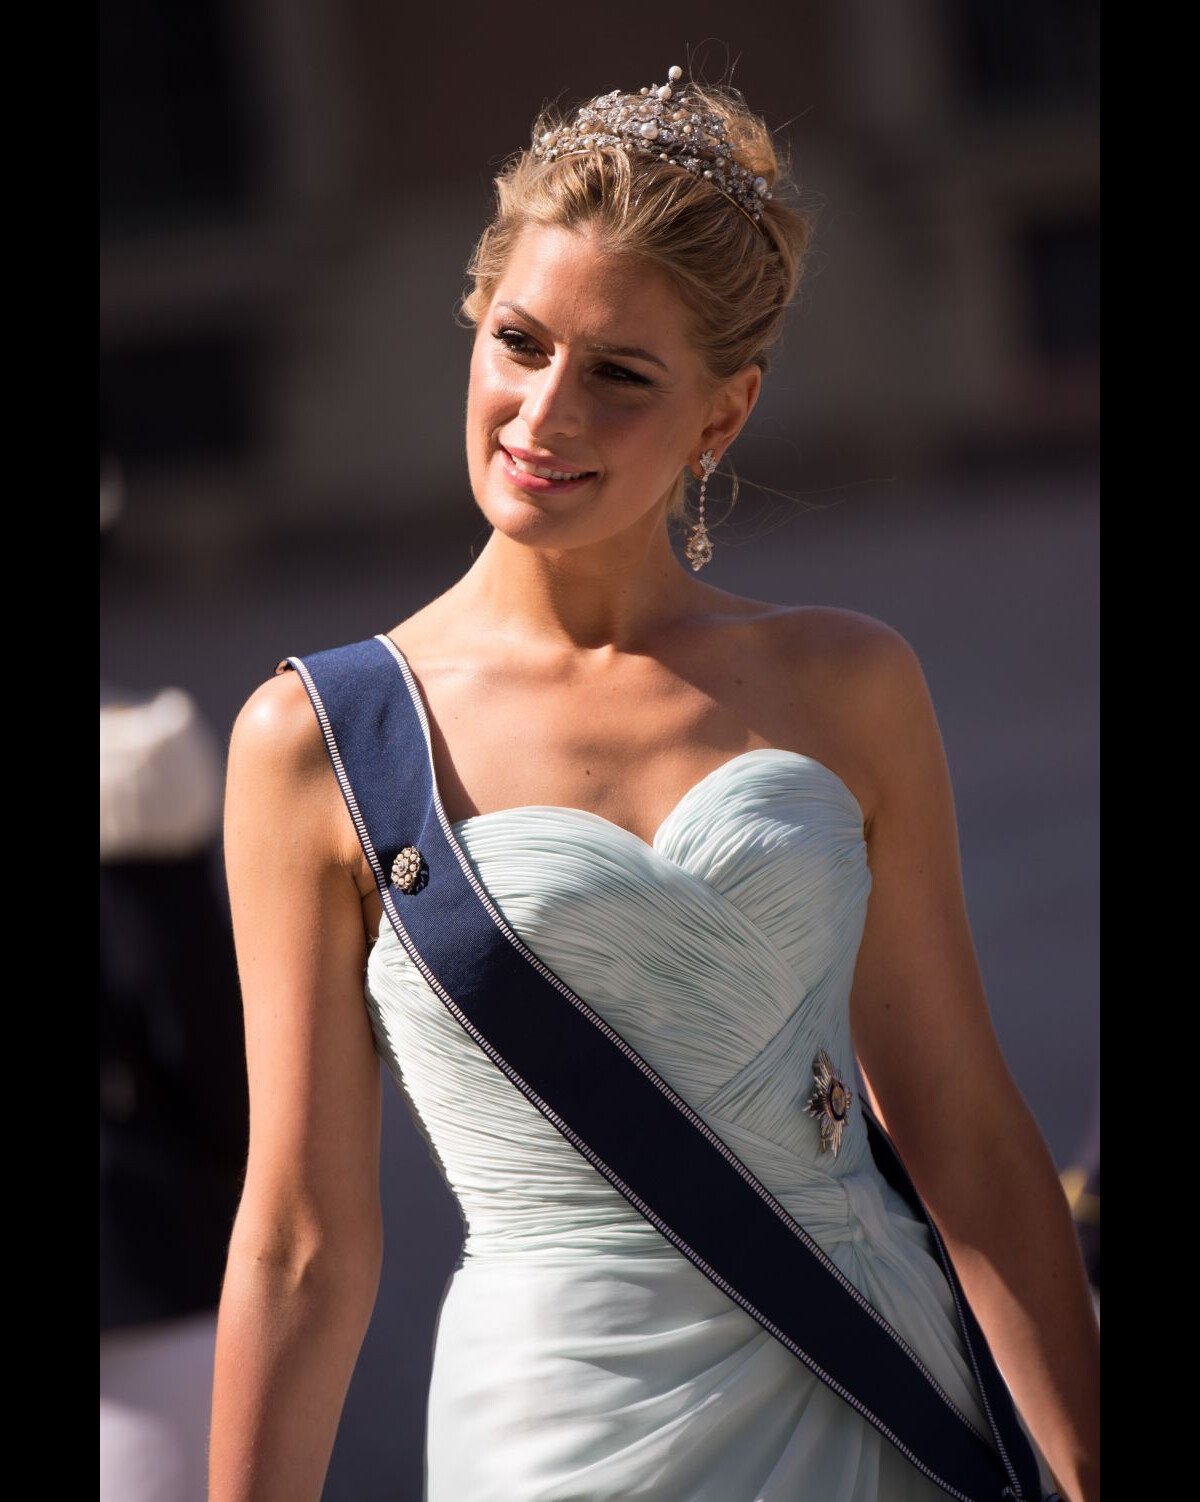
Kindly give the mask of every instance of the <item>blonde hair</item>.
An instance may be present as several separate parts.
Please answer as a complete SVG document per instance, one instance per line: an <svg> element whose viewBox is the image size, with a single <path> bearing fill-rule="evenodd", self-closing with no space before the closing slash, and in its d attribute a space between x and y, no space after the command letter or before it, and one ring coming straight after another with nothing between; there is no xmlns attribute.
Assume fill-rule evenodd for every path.
<svg viewBox="0 0 1200 1502"><path fill-rule="evenodd" d="M485 315L519 235L529 225L588 231L607 252L634 256L668 273L689 313L691 337L713 388L749 364L768 370L768 352L781 335L784 315L800 284L814 228L813 215L798 204L787 151L781 153L763 119L749 110L740 92L728 85L675 85L694 109L721 116L738 162L764 178L773 196L762 201L762 219L755 224L712 184L690 170L652 154L610 146L547 161L536 158L528 148L511 156L495 179L496 209L475 247L466 270L474 283L461 300L461 313L475 327ZM573 113L545 108L533 126L533 140L564 125ZM676 479L667 508L668 519L685 514L687 466ZM625 98L635 107L642 99L634 93Z"/></svg>

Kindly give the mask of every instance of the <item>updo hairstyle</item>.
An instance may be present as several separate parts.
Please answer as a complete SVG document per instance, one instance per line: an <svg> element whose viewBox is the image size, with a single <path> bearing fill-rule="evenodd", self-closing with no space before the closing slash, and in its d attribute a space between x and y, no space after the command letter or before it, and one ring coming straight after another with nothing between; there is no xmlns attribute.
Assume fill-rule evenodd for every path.
<svg viewBox="0 0 1200 1502"><path fill-rule="evenodd" d="M781 154L764 120L749 110L740 92L731 86L689 84L676 86L674 100L722 118L737 161L765 179L771 195L761 202L762 216L756 225L713 184L686 168L648 152L611 145L544 161L527 148L511 156L495 179L496 209L475 247L466 271L474 283L461 301L461 313L475 327L485 315L519 235L529 225L587 231L608 252L637 257L669 274L690 316L690 334L713 387L753 362L767 372L769 351L782 333L783 317L799 286L814 228L812 215L798 205L787 152ZM575 115L550 106L542 111L533 127L532 142L568 123ZM666 513L670 520L685 514L687 465L676 479ZM635 93L623 97L634 110L643 100Z"/></svg>

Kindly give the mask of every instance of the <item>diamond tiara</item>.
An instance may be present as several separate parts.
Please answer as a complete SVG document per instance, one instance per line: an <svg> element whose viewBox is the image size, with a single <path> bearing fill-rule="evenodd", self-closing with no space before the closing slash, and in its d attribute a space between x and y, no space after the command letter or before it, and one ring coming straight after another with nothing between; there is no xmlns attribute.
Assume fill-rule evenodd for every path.
<svg viewBox="0 0 1200 1502"><path fill-rule="evenodd" d="M737 162L720 116L692 109L682 96L677 100L672 85L682 77L682 68L673 64L668 70L668 82L660 86L652 84L640 90L641 100L617 90L595 97L579 108L571 123L543 132L532 144L533 157L546 161L609 146L647 153L680 166L705 179L726 196L766 236L762 223L762 201L772 197L767 180Z"/></svg>

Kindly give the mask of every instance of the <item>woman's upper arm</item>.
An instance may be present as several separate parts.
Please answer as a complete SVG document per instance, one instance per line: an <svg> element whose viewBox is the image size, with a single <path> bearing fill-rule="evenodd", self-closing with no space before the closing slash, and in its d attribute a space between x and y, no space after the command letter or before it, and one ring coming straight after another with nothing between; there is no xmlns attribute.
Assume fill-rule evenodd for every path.
<svg viewBox="0 0 1200 1502"><path fill-rule="evenodd" d="M982 1151L997 1150L1013 1108L1024 1108L993 1029L965 905L954 797L940 730L923 671L912 647L897 633L880 623L857 671L859 730L871 758L874 798L866 825L872 886L851 996L851 1024L857 1058L879 1114L927 1201L934 1205L942 1190L953 1195L956 1165L978 1163L973 1155L949 1153L946 1146L970 1133Z"/></svg>
<svg viewBox="0 0 1200 1502"><path fill-rule="evenodd" d="M363 990L367 943L350 839L355 837L310 703L297 673L284 673L261 684L241 708L231 733L227 770L224 838L226 867L244 1017L250 1104L250 1128L247 1173L234 1239L256 1255L304 1265L317 1256L358 1266L381 1257L382 1239L379 1191L380 1071Z"/></svg>

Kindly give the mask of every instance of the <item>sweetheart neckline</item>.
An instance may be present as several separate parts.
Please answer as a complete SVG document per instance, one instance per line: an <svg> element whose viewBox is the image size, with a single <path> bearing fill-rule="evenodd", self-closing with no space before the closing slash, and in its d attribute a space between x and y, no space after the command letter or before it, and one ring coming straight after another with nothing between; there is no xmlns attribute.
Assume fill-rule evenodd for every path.
<svg viewBox="0 0 1200 1502"><path fill-rule="evenodd" d="M469 825L510 815L542 811L583 818L600 823L635 843L648 853L659 854L659 842L666 829L701 790L717 776L755 756L769 754L786 757L813 767L831 779L850 802L859 818L860 836L865 837L865 817L860 803L846 782L834 770L811 755L786 748L769 746L750 748L720 763L687 788L657 827L649 841L622 825L596 812L574 806L537 803L485 811L452 822L446 817L434 766L428 719L424 698L404 651L384 632L376 636L392 653L408 682L425 731L426 751L434 802L446 826L454 832Z"/></svg>
<svg viewBox="0 0 1200 1502"><path fill-rule="evenodd" d="M809 755L777 747L756 747L741 753L719 764L687 789L657 827L649 842L633 831L597 812L570 805L544 804L519 805L484 812L451 822L450 827L457 831L470 825L511 815L542 812L583 818L600 824L631 840L649 852L660 854L660 841L668 827L712 779L750 758L767 752L801 762L828 776L851 802L858 816L861 833L864 823L861 806L845 782L829 767Z"/></svg>

